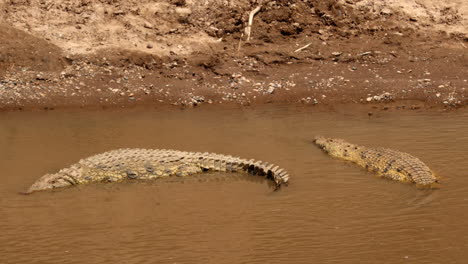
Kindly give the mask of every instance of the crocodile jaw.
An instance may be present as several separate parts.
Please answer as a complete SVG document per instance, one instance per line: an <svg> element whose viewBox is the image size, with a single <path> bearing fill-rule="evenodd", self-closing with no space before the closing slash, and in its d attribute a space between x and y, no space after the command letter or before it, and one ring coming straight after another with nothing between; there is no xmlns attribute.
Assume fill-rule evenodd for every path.
<svg viewBox="0 0 468 264"><path fill-rule="evenodd" d="M71 183L67 181L62 178L61 179L62 175L56 174L46 174L35 182L25 193L25 194L29 194L33 192L40 191L48 190L56 188L66 187L72 185Z"/></svg>
<svg viewBox="0 0 468 264"><path fill-rule="evenodd" d="M313 141L314 143L322 149L324 149L326 152L327 139L325 137L321 136L316 136Z"/></svg>
<svg viewBox="0 0 468 264"><path fill-rule="evenodd" d="M356 160L358 155L361 148L357 145L352 144L345 141L341 139L337 139L327 138L321 136L317 136L314 140L315 144L329 155L334 157L352 161Z"/></svg>

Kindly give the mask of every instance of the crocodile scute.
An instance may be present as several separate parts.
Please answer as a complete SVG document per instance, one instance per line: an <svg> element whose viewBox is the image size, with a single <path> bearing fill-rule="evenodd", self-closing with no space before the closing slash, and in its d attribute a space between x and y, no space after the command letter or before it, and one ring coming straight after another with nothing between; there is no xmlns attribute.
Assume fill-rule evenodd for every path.
<svg viewBox="0 0 468 264"><path fill-rule="evenodd" d="M252 174L266 177L268 179L273 180L277 188L288 182L289 176L287 172L275 165L260 161L249 160L220 154L210 153L189 152L173 150L157 149L118 149L99 154L83 159L67 168L62 169L56 173L47 174L38 179L24 194L28 194L33 192L96 182L119 182L127 179L131 180L140 179L146 180L172 176L186 176L207 171L230 172L246 172Z"/></svg>
<svg viewBox="0 0 468 264"><path fill-rule="evenodd" d="M318 135L313 142L331 156L356 163L360 166L365 168L381 177L402 182L409 182L417 184L419 186L432 186L438 183L438 179L428 166L419 159L407 153L385 148L374 148L361 146L349 143L342 139L326 138Z"/></svg>

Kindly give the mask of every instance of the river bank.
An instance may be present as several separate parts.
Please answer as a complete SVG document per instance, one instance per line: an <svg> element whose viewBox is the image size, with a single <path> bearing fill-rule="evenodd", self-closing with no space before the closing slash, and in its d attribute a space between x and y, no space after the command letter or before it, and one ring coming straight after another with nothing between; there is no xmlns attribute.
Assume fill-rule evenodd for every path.
<svg viewBox="0 0 468 264"><path fill-rule="evenodd" d="M113 4L80 1L31 3L20 1L12 1L2 4L3 16L0 31L4 37L0 41L0 111L43 109L150 106L194 107L205 104L224 105L259 105L269 103L281 103L332 106L345 103L369 105L374 108L431 108L444 109L465 108L467 103L468 71L466 20L467 7L460 1L436 3L428 0L417 8L407 10L386 1L377 4L371 1L294 1L293 5L281 1L260 3L245 1L233 3L212 0L198 6L189 1L161 1L154 3L140 0ZM244 31L250 11L256 6L262 7L253 20L251 40L247 40ZM413 1L401 1L406 5Z"/></svg>

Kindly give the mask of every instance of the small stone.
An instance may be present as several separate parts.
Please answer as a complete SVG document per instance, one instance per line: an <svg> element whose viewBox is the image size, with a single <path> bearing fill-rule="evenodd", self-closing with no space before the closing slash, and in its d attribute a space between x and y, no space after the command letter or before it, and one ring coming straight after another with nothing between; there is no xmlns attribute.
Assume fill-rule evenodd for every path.
<svg viewBox="0 0 468 264"><path fill-rule="evenodd" d="M153 25L151 23L147 22L145 22L144 25L145 28L152 29L153 27Z"/></svg>
<svg viewBox="0 0 468 264"><path fill-rule="evenodd" d="M204 102L205 100L206 99L202 96L193 96L191 99L192 102L195 103Z"/></svg>
<svg viewBox="0 0 468 264"><path fill-rule="evenodd" d="M331 54L336 57L340 56L342 53L343 52L332 52Z"/></svg>
<svg viewBox="0 0 468 264"><path fill-rule="evenodd" d="M441 95L441 93L437 93L436 96L437 97L439 98Z"/></svg>
<svg viewBox="0 0 468 264"><path fill-rule="evenodd" d="M149 49L152 49L153 47L153 45L149 43L148 43L146 47Z"/></svg>
<svg viewBox="0 0 468 264"><path fill-rule="evenodd" d="M379 12L383 15L391 15L392 13L392 11L388 8L384 8Z"/></svg>
<svg viewBox="0 0 468 264"><path fill-rule="evenodd" d="M272 94L273 94L276 88L272 86L270 86L267 91L267 93Z"/></svg>
<svg viewBox="0 0 468 264"><path fill-rule="evenodd" d="M371 97L367 97L366 101L368 102L372 101L373 98Z"/></svg>
<svg viewBox="0 0 468 264"><path fill-rule="evenodd" d="M47 79L40 74L37 74L36 76L36 80L45 80Z"/></svg>

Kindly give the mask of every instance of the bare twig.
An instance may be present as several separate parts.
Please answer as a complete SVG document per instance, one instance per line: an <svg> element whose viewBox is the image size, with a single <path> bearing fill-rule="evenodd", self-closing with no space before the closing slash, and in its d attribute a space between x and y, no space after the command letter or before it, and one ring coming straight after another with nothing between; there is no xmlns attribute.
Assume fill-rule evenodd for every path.
<svg viewBox="0 0 468 264"><path fill-rule="evenodd" d="M306 45L294 51L294 52L298 52L305 49L311 45L313 43L310 43Z"/></svg>
<svg viewBox="0 0 468 264"><path fill-rule="evenodd" d="M250 12L249 17L248 25L245 29L245 33L247 36L247 40L245 41L249 41L250 40L251 32L251 28L253 23L253 19L255 14L260 11L261 7L262 6L258 6Z"/></svg>
<svg viewBox="0 0 468 264"><path fill-rule="evenodd" d="M55 2L53 2L49 4L46 8L47 12L48 11L53 7L55 6Z"/></svg>
<svg viewBox="0 0 468 264"><path fill-rule="evenodd" d="M238 53L240 51L242 42L242 37L243 39L244 34L242 33L239 39L239 41L237 51Z"/></svg>
<svg viewBox="0 0 468 264"><path fill-rule="evenodd" d="M370 55L373 53L371 51L367 51L359 54L356 55L359 56L365 56Z"/></svg>

